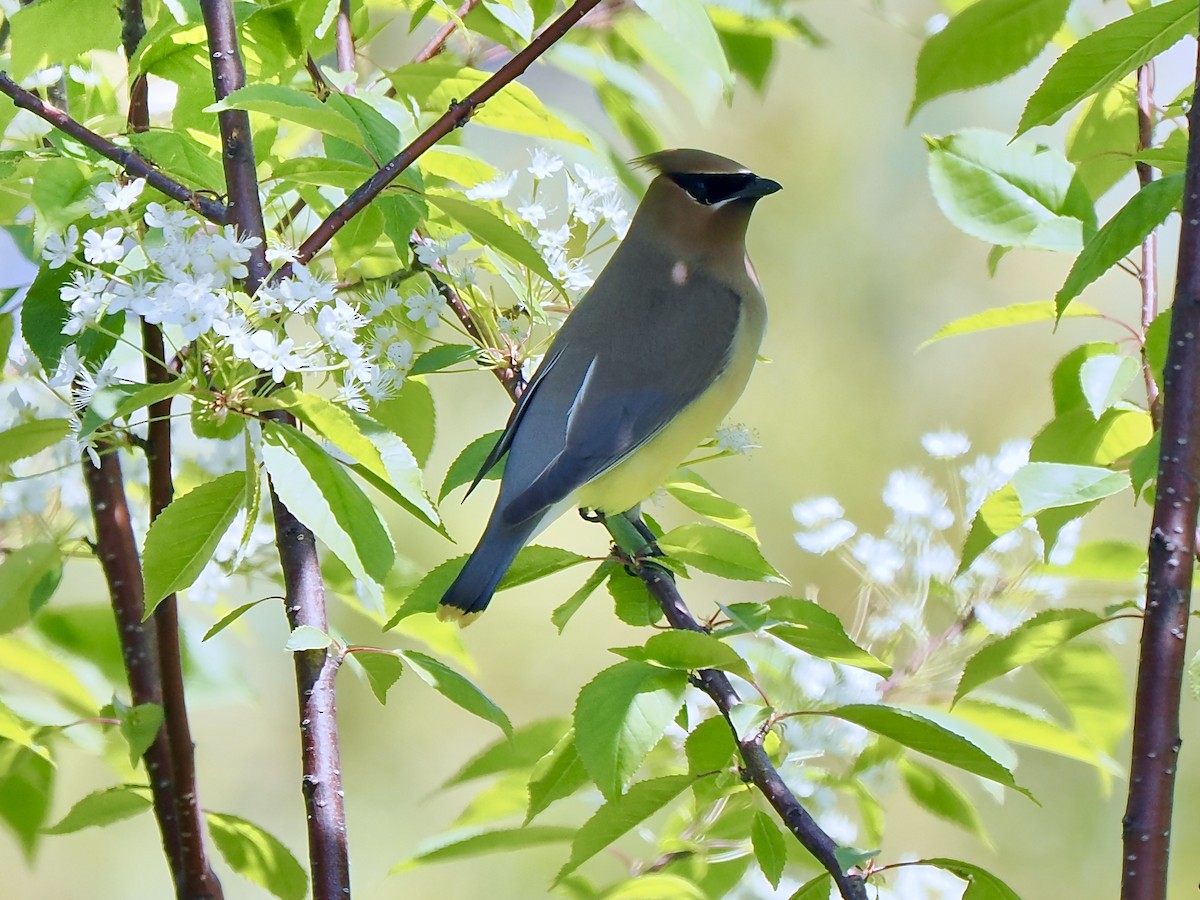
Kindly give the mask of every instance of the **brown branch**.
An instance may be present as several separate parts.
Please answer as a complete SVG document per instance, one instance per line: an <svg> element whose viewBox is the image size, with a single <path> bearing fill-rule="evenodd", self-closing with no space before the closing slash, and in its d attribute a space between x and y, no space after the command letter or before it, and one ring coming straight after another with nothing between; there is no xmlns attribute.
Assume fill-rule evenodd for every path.
<svg viewBox="0 0 1200 900"><path fill-rule="evenodd" d="M427 61L442 52L448 39L458 27L458 23L466 17L478 4L480 0L465 0L455 12L455 16L441 26L422 49L414 56L413 62L418 63ZM394 96L395 92L394 87L388 90L388 96Z"/></svg>
<svg viewBox="0 0 1200 900"><path fill-rule="evenodd" d="M340 0L339 7L335 22L335 43L338 71L344 73L351 73L355 71L355 44L351 26L351 19L350 0ZM356 91L353 82L348 82L343 89L345 93L353 95Z"/></svg>
<svg viewBox="0 0 1200 900"><path fill-rule="evenodd" d="M302 788L305 799L313 900L347 900L351 891L336 706L333 681L340 659L323 651L299 651L294 654L301 734ZM243 234L260 238L249 265L246 290L253 294L267 274L265 229L259 195L248 115L244 111L226 110L218 114L232 219ZM276 538L285 585L287 617L293 629L303 624L327 631L325 594L314 534L287 509L271 486ZM245 74L240 55L231 0L201 0L218 100L244 85ZM294 427L295 420L285 412L275 412L268 417Z"/></svg>
<svg viewBox="0 0 1200 900"><path fill-rule="evenodd" d="M118 635L133 705L152 704L163 705L156 634L143 622L144 606L143 579L136 542L132 530L120 463L115 448L101 444L98 467L85 454L82 465L96 532L95 550L103 570L116 620ZM174 778L166 731L161 727L142 757L150 784L154 809L177 896L181 900L188 897L181 831L174 799Z"/></svg>
<svg viewBox="0 0 1200 900"><path fill-rule="evenodd" d="M524 72L540 56L565 34L601 0L576 0L576 2L487 80L462 100L455 103L432 125L358 188L318 226L299 248L297 258L300 263L308 262L359 212L373 200L396 178L442 138L467 122L476 109ZM284 267L280 276L286 275L289 267Z"/></svg>
<svg viewBox="0 0 1200 900"><path fill-rule="evenodd" d="M120 147L108 139L90 130L60 109L43 101L35 94L22 88L4 72L0 70L0 92L8 96L18 108L26 109L51 124L57 129L95 151L102 157L114 162L131 176L144 178L148 184L172 199L179 201L214 223L223 224L227 221L227 209L223 203L195 192L161 172L151 163L133 151Z"/></svg>
<svg viewBox="0 0 1200 900"><path fill-rule="evenodd" d="M1128 801L1123 823L1122 900L1161 900L1166 897L1174 784L1180 744L1179 713L1192 582L1198 505L1197 490L1200 473L1200 185L1200 111L1195 102L1200 91L1200 58L1198 54L1193 102L1188 112L1189 133L1177 275L1164 380L1160 462L1149 543L1147 595L1136 688Z"/></svg>
<svg viewBox="0 0 1200 900"><path fill-rule="evenodd" d="M1157 227L1148 233L1141 243L1141 266L1137 276L1141 292L1140 338L1143 375L1152 422L1156 430L1162 427L1162 411L1158 385L1146 354L1145 345L1147 330L1158 314L1157 253ZM1139 153L1149 148L1153 140L1154 84L1155 65L1151 62L1138 67L1137 74L1138 143ZM1145 188L1156 178L1155 170L1147 163L1139 160L1136 165L1140 187Z"/></svg>

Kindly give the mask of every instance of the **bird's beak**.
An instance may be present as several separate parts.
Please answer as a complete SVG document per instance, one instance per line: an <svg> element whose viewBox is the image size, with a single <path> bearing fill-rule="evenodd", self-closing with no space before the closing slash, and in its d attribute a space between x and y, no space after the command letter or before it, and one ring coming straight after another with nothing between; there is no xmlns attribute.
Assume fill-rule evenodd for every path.
<svg viewBox="0 0 1200 900"><path fill-rule="evenodd" d="M745 187L727 199L757 199L774 193L782 189L782 185L771 179L755 176L754 180Z"/></svg>

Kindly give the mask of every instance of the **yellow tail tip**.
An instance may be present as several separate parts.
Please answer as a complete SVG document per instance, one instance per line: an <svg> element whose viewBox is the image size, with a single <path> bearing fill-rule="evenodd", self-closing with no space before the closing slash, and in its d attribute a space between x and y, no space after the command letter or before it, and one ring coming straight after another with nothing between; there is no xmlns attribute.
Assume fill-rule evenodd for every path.
<svg viewBox="0 0 1200 900"><path fill-rule="evenodd" d="M445 605L439 605L436 615L439 620L445 622L450 622L456 624L461 628L465 628L471 624L481 615L482 611L466 612L456 607Z"/></svg>

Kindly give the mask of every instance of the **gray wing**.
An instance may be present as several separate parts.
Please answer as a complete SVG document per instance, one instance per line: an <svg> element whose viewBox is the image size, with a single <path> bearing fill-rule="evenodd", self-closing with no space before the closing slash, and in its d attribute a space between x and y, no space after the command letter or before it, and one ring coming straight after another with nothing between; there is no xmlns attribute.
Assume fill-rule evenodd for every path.
<svg viewBox="0 0 1200 900"><path fill-rule="evenodd" d="M565 323L499 444L510 452L497 508L507 524L517 524L541 513L616 464L653 437L716 379L727 365L740 315L740 300L731 287L697 273L683 291L663 272L661 278L645 278L646 270L636 271L639 280L634 290L620 290L615 278L605 282L606 272Z"/></svg>

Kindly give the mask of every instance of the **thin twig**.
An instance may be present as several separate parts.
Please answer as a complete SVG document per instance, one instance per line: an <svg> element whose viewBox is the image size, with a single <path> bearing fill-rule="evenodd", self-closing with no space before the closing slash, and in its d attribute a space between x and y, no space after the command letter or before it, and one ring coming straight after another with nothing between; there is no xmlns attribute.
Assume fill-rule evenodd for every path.
<svg viewBox="0 0 1200 900"><path fill-rule="evenodd" d="M169 197L183 203L210 221L219 224L226 224L228 212L224 204L190 189L161 172L151 163L133 151L121 147L79 123L62 110L42 100L35 94L21 87L4 72L0 70L0 92L8 96L18 108L26 109L51 124L57 129L95 151L101 156L115 163L131 176L144 178L148 184Z"/></svg>
<svg viewBox="0 0 1200 900"><path fill-rule="evenodd" d="M335 42L338 71L342 73L354 73L356 64L355 53L355 44L351 26L351 19L350 0L340 0L339 7L335 22ZM356 92L353 81L349 81L343 89L345 93L352 95Z"/></svg>
<svg viewBox="0 0 1200 900"><path fill-rule="evenodd" d="M1158 314L1157 253L1157 227L1148 233L1141 243L1141 262L1138 278L1141 291L1140 331L1142 368L1151 419L1156 430L1162 427L1162 411L1159 390L1154 373L1147 357L1145 340L1148 329ZM1139 154L1150 147L1153 139L1154 91L1154 62L1148 62L1137 69L1138 145ZM1155 169L1147 163L1139 160L1136 165L1140 187L1144 189L1156 178Z"/></svg>
<svg viewBox="0 0 1200 900"><path fill-rule="evenodd" d="M576 2L487 80L462 100L455 103L434 123L358 188L353 191L345 201L326 217L300 246L296 257L299 262L306 263L332 239L334 235L424 153L456 128L464 125L479 107L528 69L530 65L564 35L601 0L576 0ZM283 267L281 277L288 275L289 267Z"/></svg>
<svg viewBox="0 0 1200 900"><path fill-rule="evenodd" d="M448 39L458 27L459 22L463 20L478 4L480 0L465 0L455 12L454 16L440 27L422 49L413 58L413 63L419 63L427 61L442 52ZM394 97L395 91L394 87L389 89L388 94Z"/></svg>
<svg viewBox="0 0 1200 900"><path fill-rule="evenodd" d="M1134 715L1128 801L1123 823L1122 900L1161 900L1166 897L1174 785L1180 745L1179 714L1192 581L1198 505L1197 486L1200 475L1200 191L1200 110L1195 101L1200 92L1200 53L1198 49L1193 102L1189 111L1188 146L1176 282L1164 379L1160 461L1149 543L1146 611L1141 639Z"/></svg>

